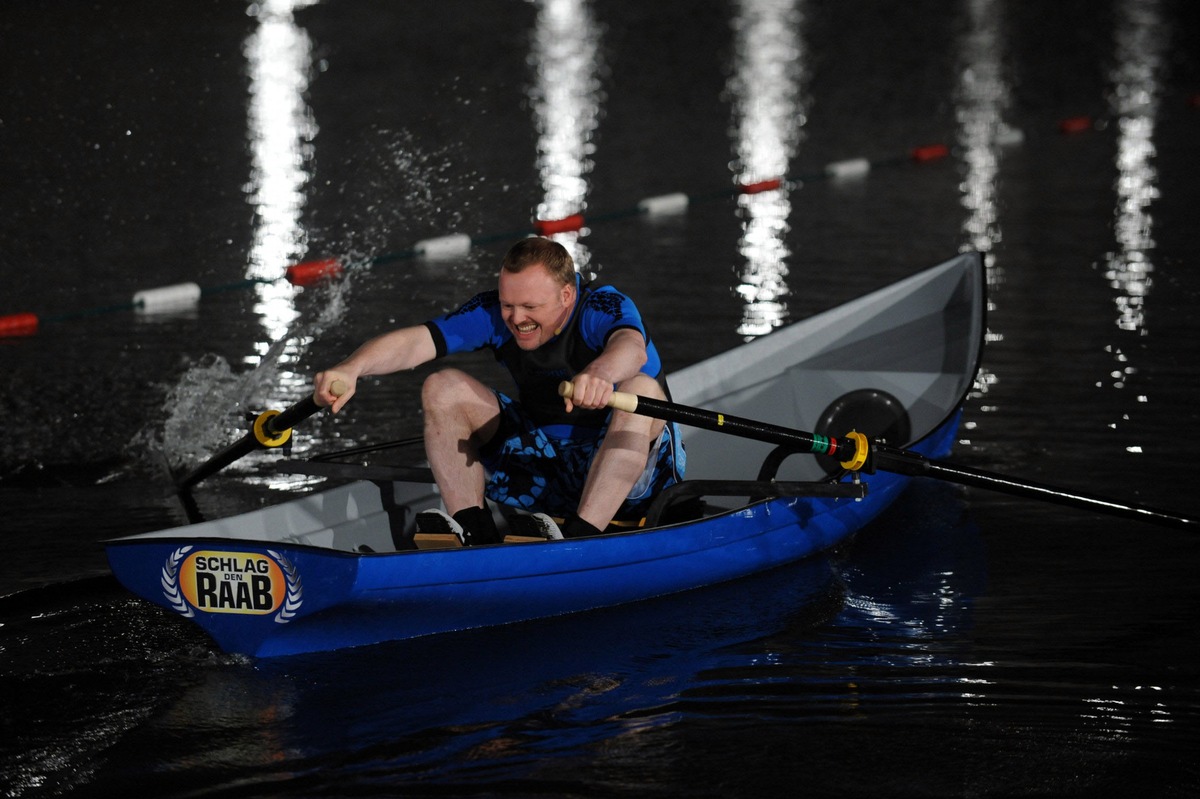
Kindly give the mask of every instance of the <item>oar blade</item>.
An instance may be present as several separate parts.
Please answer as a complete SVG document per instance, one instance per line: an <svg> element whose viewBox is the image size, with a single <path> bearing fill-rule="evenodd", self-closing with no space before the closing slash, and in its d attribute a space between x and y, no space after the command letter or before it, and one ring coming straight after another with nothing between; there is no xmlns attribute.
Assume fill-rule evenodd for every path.
<svg viewBox="0 0 1200 799"><path fill-rule="evenodd" d="M1144 522L1161 526L1193 531L1200 530L1200 519L1140 504L1128 503L1031 481L1017 480L1007 476L940 461L930 461L926 475L932 477L969 486L983 488L1007 494Z"/></svg>

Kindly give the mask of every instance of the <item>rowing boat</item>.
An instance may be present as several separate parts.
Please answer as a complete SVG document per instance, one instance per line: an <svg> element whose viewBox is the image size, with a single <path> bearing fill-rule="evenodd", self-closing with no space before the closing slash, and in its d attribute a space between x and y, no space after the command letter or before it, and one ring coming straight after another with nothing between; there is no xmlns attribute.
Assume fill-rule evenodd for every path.
<svg viewBox="0 0 1200 799"><path fill-rule="evenodd" d="M831 310L800 321L668 376L673 400L771 419L778 426L808 430L826 446L809 449L725 432L720 426L684 428L688 479L658 496L641 528L602 536L443 549L419 549L413 544L415 514L440 502L427 470L418 466L365 466L324 461L290 462L285 469L328 477L335 486L244 514L104 542L112 573L131 592L197 624L226 652L267 657L336 649L529 620L629 603L733 580L838 547L888 507L912 478L841 458L833 443L850 432L933 459L948 455L955 440L962 404L976 374L983 340L985 278L979 255L964 254Z"/></svg>

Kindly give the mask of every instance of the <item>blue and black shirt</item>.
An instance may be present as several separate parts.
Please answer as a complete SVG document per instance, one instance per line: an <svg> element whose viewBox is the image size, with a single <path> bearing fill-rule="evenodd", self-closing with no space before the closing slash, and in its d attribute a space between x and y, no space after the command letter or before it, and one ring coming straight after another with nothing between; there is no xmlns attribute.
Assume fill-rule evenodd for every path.
<svg viewBox="0 0 1200 799"><path fill-rule="evenodd" d="M561 381L571 379L602 352L609 336L624 327L637 330L646 342L647 360L641 371L666 385L661 360L646 330L640 313L631 299L610 286L582 285L580 277L576 275L577 300L570 317L560 333L537 349L526 352L518 346L503 319L498 290L483 291L456 310L425 324L432 334L439 358L451 354L490 348L513 376L521 405L538 425L564 424L587 427L604 427L609 411L577 409L568 415L556 390Z"/></svg>

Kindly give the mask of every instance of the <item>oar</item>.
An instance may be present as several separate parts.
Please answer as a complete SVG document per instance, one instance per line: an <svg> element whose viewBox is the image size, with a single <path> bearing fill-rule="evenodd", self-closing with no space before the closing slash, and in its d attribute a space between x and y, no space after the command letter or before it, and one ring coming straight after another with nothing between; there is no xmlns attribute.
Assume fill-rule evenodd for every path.
<svg viewBox="0 0 1200 799"><path fill-rule="evenodd" d="M1142 505L1126 503L936 460L932 460L920 453L869 440L864 434L852 432L841 438L820 435L623 392L614 392L608 404L611 408L756 440L795 447L797 451L838 456L844 468L871 473L878 470L913 476L925 476L961 484L1142 521L1163 526L1195 531L1200 524L1195 518ZM560 395L569 398L575 387L565 380L559 387Z"/></svg>
<svg viewBox="0 0 1200 799"><path fill-rule="evenodd" d="M291 428L321 410L311 394L283 411L268 410L260 414L255 420L249 433L216 454L183 478L176 486L180 491L184 491L253 451L258 449L282 446L290 440ZM347 389L341 381L335 381L331 388L333 395L340 396Z"/></svg>

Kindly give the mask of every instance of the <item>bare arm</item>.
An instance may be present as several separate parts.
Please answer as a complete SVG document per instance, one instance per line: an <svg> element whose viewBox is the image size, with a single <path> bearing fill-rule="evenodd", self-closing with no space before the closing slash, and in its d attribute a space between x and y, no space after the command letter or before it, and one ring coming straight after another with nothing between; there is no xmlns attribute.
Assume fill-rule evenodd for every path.
<svg viewBox="0 0 1200 799"><path fill-rule="evenodd" d="M350 357L338 364L315 375L313 397L319 406L329 405L334 413L338 413L355 393L357 379L364 376L386 374L414 368L436 358L436 348L432 335L424 325L417 325L392 331L371 339L358 348ZM335 381L343 381L346 390L340 395L334 395L331 390Z"/></svg>
<svg viewBox="0 0 1200 799"><path fill-rule="evenodd" d="M573 378L575 388L571 399L564 399L568 413L576 406L589 409L604 408L616 385L636 375L647 360L645 341L640 332L631 328L624 328L613 333L609 338L602 353Z"/></svg>

